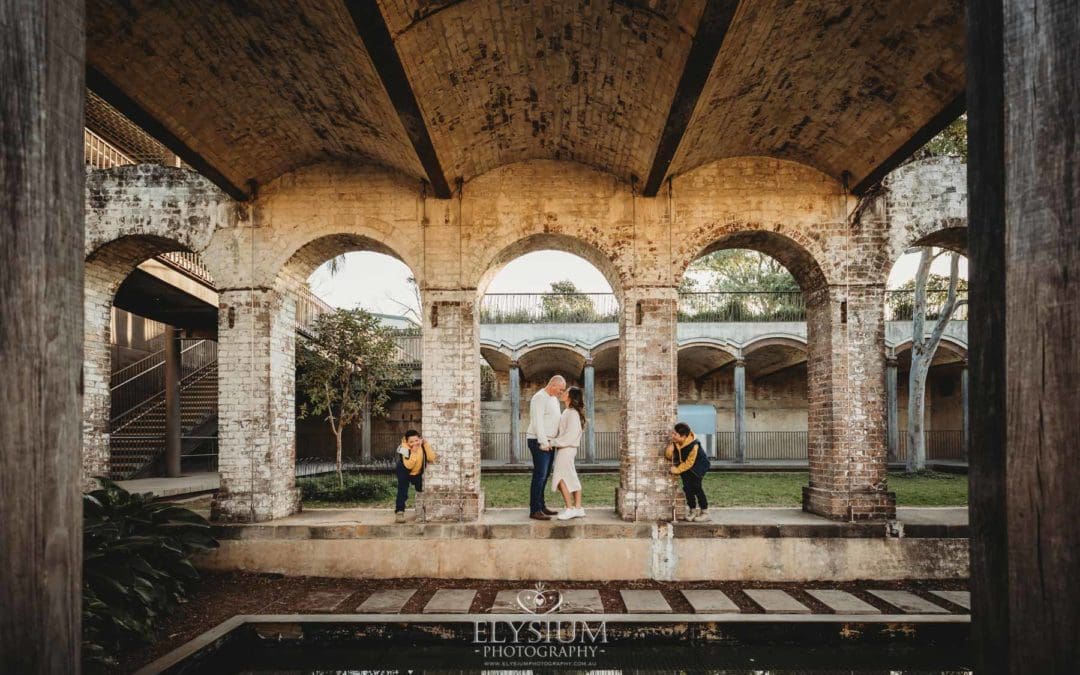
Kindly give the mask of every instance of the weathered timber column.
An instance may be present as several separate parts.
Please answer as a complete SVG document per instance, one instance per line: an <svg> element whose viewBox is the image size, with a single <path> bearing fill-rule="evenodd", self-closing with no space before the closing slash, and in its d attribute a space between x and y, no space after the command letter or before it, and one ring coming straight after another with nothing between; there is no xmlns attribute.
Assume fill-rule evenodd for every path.
<svg viewBox="0 0 1080 675"><path fill-rule="evenodd" d="M848 285L815 289L807 293L809 423L808 442L810 485L803 490L803 508L807 511L838 520L863 520L895 517L895 494L887 491L887 474L885 428L884 360L881 346L884 342L883 287L879 285Z"/></svg>
<svg viewBox="0 0 1080 675"><path fill-rule="evenodd" d="M965 458L968 458L970 431L969 395L969 381L968 362L964 359L960 378L961 386L961 401L962 429L961 446Z"/></svg>
<svg viewBox="0 0 1080 675"><path fill-rule="evenodd" d="M887 451L887 462L893 462L898 461L899 432L898 423L898 363L894 355L886 358L886 382L885 386L886 402L886 429Z"/></svg>
<svg viewBox="0 0 1080 675"><path fill-rule="evenodd" d="M214 520L254 522L283 517L299 510L299 497L295 482L295 302L271 288L224 289L219 292L218 366L219 410L219 470L221 486L211 506Z"/></svg>
<svg viewBox="0 0 1080 675"><path fill-rule="evenodd" d="M638 287L626 289L620 310L620 393L622 437L623 447L620 460L620 483L616 495L616 508L623 520L671 520L678 488L663 455L668 433L675 421L677 406L676 358L677 293L674 287Z"/></svg>
<svg viewBox="0 0 1080 675"><path fill-rule="evenodd" d="M586 412L587 425L584 431L585 461L591 464L596 462L595 384L595 369L591 358L585 362L583 377L584 391L584 401Z"/></svg>
<svg viewBox="0 0 1080 675"><path fill-rule="evenodd" d="M164 336L164 364L165 382L164 401L165 423L164 456L165 472L167 477L179 477L181 473L181 452L182 430L181 397L181 343L179 330L167 325Z"/></svg>
<svg viewBox="0 0 1080 675"><path fill-rule="evenodd" d="M735 363L733 372L734 384L734 426L736 463L746 463L745 410L745 400L746 396L745 385L745 359L739 358Z"/></svg>
<svg viewBox="0 0 1080 675"><path fill-rule="evenodd" d="M0 7L3 38L0 42L0 188L0 403L0 647L0 673L78 673L80 668L81 564L80 447L83 317L84 199L83 131L84 67L84 3L71 0L11 0Z"/></svg>
<svg viewBox="0 0 1080 675"><path fill-rule="evenodd" d="M483 494L480 484L480 360L475 289L444 291L428 289L423 292L424 304L422 403L423 432L440 457L438 463L429 466L425 473L424 491L417 501L419 517L437 521L475 520L483 510Z"/></svg>
<svg viewBox="0 0 1080 675"><path fill-rule="evenodd" d="M970 331L971 407L970 497L973 623L977 673L1062 673L1075 671L1080 655L1080 605L1077 601L1077 579L1080 574L1080 501L1075 497L1080 474L1080 389L1080 364L1075 347L1080 336L1080 181L1077 177L1080 142L1080 3L972 0L968 5L968 102L971 148L969 172Z"/></svg>
<svg viewBox="0 0 1080 675"><path fill-rule="evenodd" d="M510 364L509 375L510 403L510 428L509 463L513 464L518 462L522 454L520 429L521 419L521 384L520 365L515 361Z"/></svg>
<svg viewBox="0 0 1080 675"><path fill-rule="evenodd" d="M371 418L371 405L365 405L362 411L361 446L361 461L366 464L372 460Z"/></svg>

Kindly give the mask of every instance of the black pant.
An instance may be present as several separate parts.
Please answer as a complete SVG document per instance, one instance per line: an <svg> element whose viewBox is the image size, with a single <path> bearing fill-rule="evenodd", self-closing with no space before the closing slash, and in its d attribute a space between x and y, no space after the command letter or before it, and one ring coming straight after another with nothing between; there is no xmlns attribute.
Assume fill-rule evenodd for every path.
<svg viewBox="0 0 1080 675"><path fill-rule="evenodd" d="M695 474L690 471L687 471L681 474L683 488L687 503L688 508L692 509L696 508L707 509L708 505L707 499L702 485L703 477Z"/></svg>
<svg viewBox="0 0 1080 675"><path fill-rule="evenodd" d="M396 472L398 481L396 502L395 507L395 512L404 512L408 496L410 483L414 487L418 493L423 491L423 474L412 476L404 468L399 467Z"/></svg>

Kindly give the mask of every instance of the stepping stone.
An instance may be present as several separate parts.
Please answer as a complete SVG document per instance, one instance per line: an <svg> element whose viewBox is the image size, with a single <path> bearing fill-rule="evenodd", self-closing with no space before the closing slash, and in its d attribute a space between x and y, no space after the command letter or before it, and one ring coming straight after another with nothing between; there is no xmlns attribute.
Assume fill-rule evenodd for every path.
<svg viewBox="0 0 1080 675"><path fill-rule="evenodd" d="M824 604L836 614L847 614L851 615L866 614L880 614L880 610L868 603L849 593L839 590L807 590L808 594Z"/></svg>
<svg viewBox="0 0 1080 675"><path fill-rule="evenodd" d="M499 591L496 596L490 612L498 614L506 614L511 613L516 614L525 613L525 610L518 603L517 598L521 590L507 590Z"/></svg>
<svg viewBox="0 0 1080 675"><path fill-rule="evenodd" d="M562 603L559 610L560 613L604 613L603 603L600 595L598 591L593 589L572 589L561 591L562 599Z"/></svg>
<svg viewBox="0 0 1080 675"><path fill-rule="evenodd" d="M887 590L870 590L869 593L909 614L949 614L947 610L921 597L907 591Z"/></svg>
<svg viewBox="0 0 1080 675"><path fill-rule="evenodd" d="M471 589L439 589L423 609L423 613L452 614L461 614L468 613L477 592Z"/></svg>
<svg viewBox="0 0 1080 675"><path fill-rule="evenodd" d="M970 612L971 606L970 591L931 591L932 594L962 607Z"/></svg>
<svg viewBox="0 0 1080 675"><path fill-rule="evenodd" d="M740 609L726 594L718 590L682 590L681 592L692 607L695 613L741 613Z"/></svg>
<svg viewBox="0 0 1080 675"><path fill-rule="evenodd" d="M394 614L399 612L417 590L415 589L390 589L376 591L357 608L357 613Z"/></svg>
<svg viewBox="0 0 1080 675"><path fill-rule="evenodd" d="M773 589L744 589L744 592L768 614L807 614L812 613L810 609L783 590Z"/></svg>
<svg viewBox="0 0 1080 675"><path fill-rule="evenodd" d="M671 613L672 609L660 591L652 590L621 590L620 594L626 606L628 613Z"/></svg>
<svg viewBox="0 0 1080 675"><path fill-rule="evenodd" d="M300 598L297 607L298 610L311 612L333 612L344 600L353 595L354 591L350 590L338 590L334 591L312 591L305 594Z"/></svg>

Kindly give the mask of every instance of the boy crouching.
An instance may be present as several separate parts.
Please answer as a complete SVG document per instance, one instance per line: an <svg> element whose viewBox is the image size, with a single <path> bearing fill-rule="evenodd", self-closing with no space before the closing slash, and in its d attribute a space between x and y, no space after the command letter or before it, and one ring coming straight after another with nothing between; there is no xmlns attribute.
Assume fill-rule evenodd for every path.
<svg viewBox="0 0 1080 675"><path fill-rule="evenodd" d="M665 457L674 464L670 469L671 474L680 476L688 508L685 520L692 522L708 522L710 519L707 500L703 487L703 479L710 466L706 453L686 423L680 422L675 425L670 435L671 442L665 448Z"/></svg>
<svg viewBox="0 0 1080 675"><path fill-rule="evenodd" d="M429 443L423 439L417 431L410 429L405 434L397 451L397 457L395 468L398 483L395 510L395 523L405 523L405 510L410 484L414 487L417 493L421 493L423 489L423 474L427 464L435 462L438 458Z"/></svg>

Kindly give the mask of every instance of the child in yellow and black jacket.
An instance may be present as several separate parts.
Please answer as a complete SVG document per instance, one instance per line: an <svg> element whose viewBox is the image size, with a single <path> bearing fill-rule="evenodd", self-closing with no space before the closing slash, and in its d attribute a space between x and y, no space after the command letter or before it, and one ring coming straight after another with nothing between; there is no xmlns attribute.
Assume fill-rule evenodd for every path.
<svg viewBox="0 0 1080 675"><path fill-rule="evenodd" d="M417 431L411 429L406 432L398 449L395 467L398 483L395 511L395 522L401 523L405 522L405 510L410 484L414 487L418 493L423 492L423 474L427 464L437 460L437 456L428 442L422 438Z"/></svg>
<svg viewBox="0 0 1080 675"><path fill-rule="evenodd" d="M693 522L706 522L710 520L707 500L702 483L704 477L710 467L709 461L705 451L686 423L678 422L670 436L671 441L665 449L665 457L673 464L669 471L674 475L680 476L688 508L686 520Z"/></svg>

